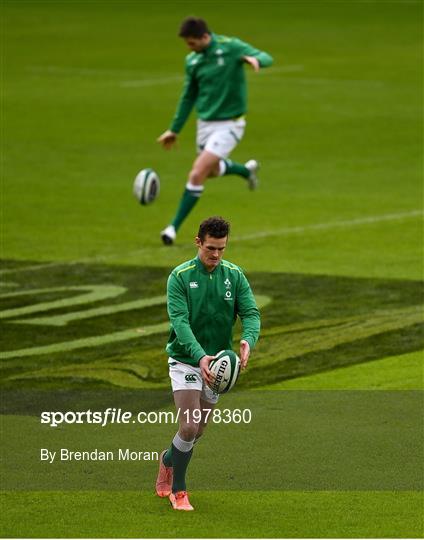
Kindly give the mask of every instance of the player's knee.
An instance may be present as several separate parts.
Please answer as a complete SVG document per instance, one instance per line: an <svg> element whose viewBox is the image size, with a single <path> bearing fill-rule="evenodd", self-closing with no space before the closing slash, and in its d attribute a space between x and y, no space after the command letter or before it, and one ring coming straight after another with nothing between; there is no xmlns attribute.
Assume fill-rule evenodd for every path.
<svg viewBox="0 0 424 540"><path fill-rule="evenodd" d="M189 182L192 184L197 185L201 185L207 176L204 173L201 169L197 168L194 168L190 171L189 176Z"/></svg>
<svg viewBox="0 0 424 540"><path fill-rule="evenodd" d="M187 441L194 440L197 434L198 430L198 424L197 424L193 422L185 422L180 425L179 431L180 435L183 439Z"/></svg>
<svg viewBox="0 0 424 540"><path fill-rule="evenodd" d="M208 177L219 176L219 163L201 163L195 162L189 174L189 181L193 184L198 185L203 184Z"/></svg>
<svg viewBox="0 0 424 540"><path fill-rule="evenodd" d="M218 165L214 167L209 171L208 178L216 177L220 175L220 170L219 165Z"/></svg>

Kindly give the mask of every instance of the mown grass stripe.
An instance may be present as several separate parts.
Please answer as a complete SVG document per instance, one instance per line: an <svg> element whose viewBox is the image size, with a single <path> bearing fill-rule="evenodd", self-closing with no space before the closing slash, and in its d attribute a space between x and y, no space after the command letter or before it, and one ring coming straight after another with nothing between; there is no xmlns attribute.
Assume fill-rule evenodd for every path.
<svg viewBox="0 0 424 540"><path fill-rule="evenodd" d="M23 290L9 293L1 294L0 298L10 298L55 292L82 291L88 291L83 294L69 298L60 299L55 301L33 304L22 307L0 311L0 318L3 319L60 308L68 307L76 305L87 304L102 300L113 298L126 292L128 288L114 285L92 285L79 285L64 287L55 287Z"/></svg>
<svg viewBox="0 0 424 540"><path fill-rule="evenodd" d="M106 335L96 336L59 343L43 346L23 349L5 352L0 353L0 359L6 360L12 358L18 358L39 355L53 354L59 352L64 352L79 349L95 347L127 340L138 339L152 334L166 332L169 328L169 322L148 326L138 329L131 329L108 334Z"/></svg>
<svg viewBox="0 0 424 540"><path fill-rule="evenodd" d="M95 317L109 315L165 304L167 299L165 295L155 297L137 300L119 304L113 304L96 308L68 313L60 315L55 315L28 319L8 321L9 323L20 324L47 325L58 326L62 326L72 321L87 319Z"/></svg>

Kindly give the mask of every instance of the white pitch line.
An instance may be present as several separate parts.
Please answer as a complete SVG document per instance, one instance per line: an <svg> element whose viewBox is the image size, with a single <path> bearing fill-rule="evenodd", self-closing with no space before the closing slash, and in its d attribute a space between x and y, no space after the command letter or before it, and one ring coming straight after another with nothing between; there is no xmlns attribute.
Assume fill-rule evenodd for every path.
<svg viewBox="0 0 424 540"><path fill-rule="evenodd" d="M260 71L261 74L267 74L272 75L270 74L278 73L297 72L304 71L304 65L296 64L286 64L288 65L278 66L273 66L269 68L261 70Z"/></svg>
<svg viewBox="0 0 424 540"><path fill-rule="evenodd" d="M102 77L129 77L142 74L141 70L118 70L74 67L66 66L57 66L53 65L47 66L41 66L34 65L26 67L26 70L32 73L43 75L71 76ZM146 87L159 85L163 85L174 82L180 82L184 80L184 75L175 73L164 76L152 76L145 78L130 79L118 82L118 85L123 88L129 88ZM298 64L288 65L278 66L261 71L261 75L271 75L279 73L283 73L300 72L304 71L304 66Z"/></svg>
<svg viewBox="0 0 424 540"><path fill-rule="evenodd" d="M270 236L287 236L293 234L298 234L322 230L329 230L339 228L347 228L361 225L378 223L388 221L393 221L411 218L413 217L424 216L424 210L411 210L413 211L399 213L379 215L325 223L321 223L302 226L287 227L270 231L260 231L253 233L232 237L232 239L239 241L247 241ZM131 252L120 254L116 254L100 255L96 257L70 261L52 262L24 267L12 268L5 269L0 271L0 275L4 275L53 267L66 265L98 263L119 257L137 256L147 252L157 254L161 252L169 253L171 248L164 246L158 245L158 247L145 248ZM192 247L193 246L177 246L181 248Z"/></svg>
<svg viewBox="0 0 424 540"><path fill-rule="evenodd" d="M361 85L380 88L387 85L387 82L380 80L358 79L350 79L328 78L314 78L294 77L285 79L285 82L295 83L299 84L310 85L329 85L334 84L338 85L359 86Z"/></svg>
<svg viewBox="0 0 424 540"><path fill-rule="evenodd" d="M150 77L145 78L141 78L142 70L112 70L89 68L66 67L54 66L27 66L26 70L32 73L41 74L63 76L84 76L116 78L121 79L126 76L129 80L117 81L117 84L123 87L152 86L165 84L176 81L182 81L185 76L181 73L171 73L155 76L152 73ZM135 79L136 76L140 78Z"/></svg>
<svg viewBox="0 0 424 540"><path fill-rule="evenodd" d="M184 75L174 75L172 76L158 78L144 79L123 81L119 83L119 86L126 88L138 87L153 86L167 84L171 82L179 82L184 80Z"/></svg>
<svg viewBox="0 0 424 540"><path fill-rule="evenodd" d="M133 80L128 80L120 82L119 86L127 88L137 87L152 86L166 84L170 82L183 81L185 76L176 74L165 77L150 78ZM304 65L287 65L285 66L277 67L264 70L261 74L265 74L270 75L280 73L300 72L304 70Z"/></svg>
<svg viewBox="0 0 424 540"><path fill-rule="evenodd" d="M338 228L346 228L366 224L380 223L386 221L402 220L402 219L420 216L424 215L424 210L414 210L408 212L380 215L333 222L314 224L303 226L288 227L269 231L261 231L244 235L233 237L234 240L241 241L251 240L271 236L285 236L293 234L297 234L311 231L326 230Z"/></svg>
<svg viewBox="0 0 424 540"><path fill-rule="evenodd" d="M91 68L87 68L67 66L61 66L49 65L45 66L39 65L26 66L26 71L37 74L44 74L80 76L80 75L89 76L113 76L120 77L125 76L130 77L139 74L141 70L133 69L111 69Z"/></svg>

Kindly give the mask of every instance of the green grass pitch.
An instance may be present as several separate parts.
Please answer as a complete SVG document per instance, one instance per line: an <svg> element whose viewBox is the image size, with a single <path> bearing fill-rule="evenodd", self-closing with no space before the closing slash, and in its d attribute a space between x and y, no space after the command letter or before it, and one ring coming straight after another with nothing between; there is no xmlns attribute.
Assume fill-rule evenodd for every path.
<svg viewBox="0 0 424 540"><path fill-rule="evenodd" d="M422 177L422 3L418 1L302 1L230 2L58 1L2 0L2 166L1 373L2 454L1 537L422 537L424 533L420 424L402 416L423 386ZM146 407L157 410L170 406L164 345L166 337L165 282L169 269L194 255L193 238L200 220L217 213L232 221L232 233L225 256L245 269L262 306L263 332L250 364L227 403L235 403L249 397L255 415L266 421L266 396L292 405L271 408L269 419L283 422L274 434L276 465L292 463L280 486L272 484L272 443L264 429L232 431L223 465L229 470L228 480L208 487L208 467L216 466L221 429L212 425L191 467L195 513L178 515L152 494L156 463L144 466L139 490L129 468L120 489L112 475L96 479L96 471L82 465L71 486L65 468L42 469L34 457L47 431L40 432L38 411L83 407L128 402L139 394ZM246 135L231 157L242 162L254 157L262 163L259 190L251 194L237 176L211 180L172 249L161 246L158 234L172 216L194 154L194 115L182 132L177 149L166 154L154 140L168 127L181 87L185 46L176 36L180 20L191 13L205 18L216 32L239 37L274 55L275 66L258 74L248 72L249 104ZM378 413L350 415L330 409L310 411L307 400L338 396L388 397L380 426ZM132 197L132 178L143 167L153 167L160 175L162 192L153 205L141 208ZM322 476L302 462L301 444L332 453L337 467L316 461ZM139 443L152 449L169 441L173 427L149 431ZM312 419L319 428L308 440L306 427L290 440L287 430ZM245 443L246 464L237 471L228 455ZM57 443L71 438L73 431L65 427L51 434ZM333 446L330 425L340 440L353 443ZM391 463L385 471L372 469L372 463ZM366 445L377 450L360 459Z"/></svg>

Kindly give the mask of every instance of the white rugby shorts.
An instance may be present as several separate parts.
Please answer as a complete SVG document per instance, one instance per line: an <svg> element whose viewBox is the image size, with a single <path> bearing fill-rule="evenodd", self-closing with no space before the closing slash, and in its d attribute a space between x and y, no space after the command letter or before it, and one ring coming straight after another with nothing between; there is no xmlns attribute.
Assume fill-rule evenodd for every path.
<svg viewBox="0 0 424 540"><path fill-rule="evenodd" d="M203 380L201 373L201 368L180 362L170 357L168 360L170 378L173 392L180 390L197 390L201 391L201 399L212 404L216 404L219 396L210 389Z"/></svg>
<svg viewBox="0 0 424 540"><path fill-rule="evenodd" d="M212 121L197 120L197 134L196 138L197 152L199 153L204 150L206 150L222 159L226 159L243 137L246 124L244 116L234 120Z"/></svg>

